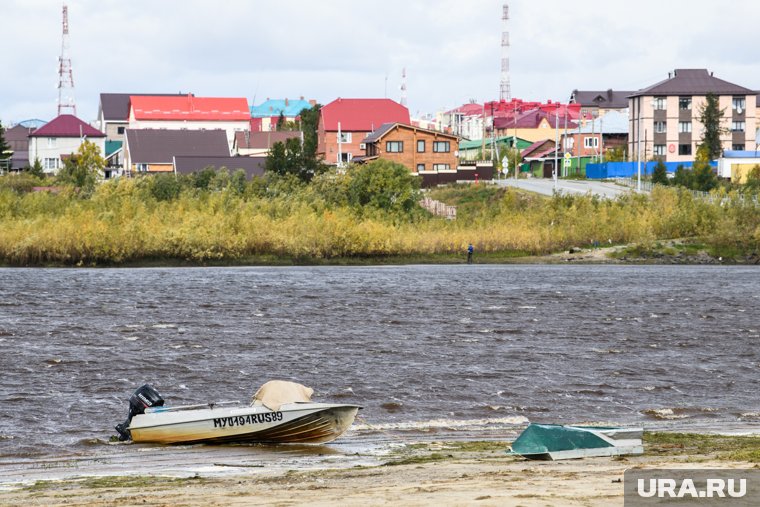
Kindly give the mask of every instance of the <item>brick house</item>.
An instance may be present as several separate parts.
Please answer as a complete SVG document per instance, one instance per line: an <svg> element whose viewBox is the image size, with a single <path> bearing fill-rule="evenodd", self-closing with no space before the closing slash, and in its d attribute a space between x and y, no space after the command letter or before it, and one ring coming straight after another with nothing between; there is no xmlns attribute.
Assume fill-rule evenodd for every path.
<svg viewBox="0 0 760 507"><path fill-rule="evenodd" d="M336 165L341 165L351 162L352 158L366 155L363 140L382 125L388 123L399 123L407 125L411 124L408 108L390 99L343 99L339 98L321 108L318 130L318 146L317 153L327 164Z"/></svg>

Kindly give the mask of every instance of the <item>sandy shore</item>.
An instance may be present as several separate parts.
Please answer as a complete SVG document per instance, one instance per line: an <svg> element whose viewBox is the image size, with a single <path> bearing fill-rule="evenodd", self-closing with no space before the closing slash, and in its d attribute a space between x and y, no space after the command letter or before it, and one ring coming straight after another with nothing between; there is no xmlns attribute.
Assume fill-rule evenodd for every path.
<svg viewBox="0 0 760 507"><path fill-rule="evenodd" d="M537 462L506 455L501 443L483 449L467 450L440 443L429 443L389 460L380 466L314 470L279 470L253 469L248 473L217 477L172 478L156 476L83 478L60 481L45 481L19 489L0 492L0 504L17 506L40 505L50 506L65 505L233 506L254 505L279 506L303 505L318 506L348 505L441 506L457 505L490 506L606 506L623 505L623 473L628 468L748 468L753 465L746 462L718 460L709 455L647 455L622 458L592 458L554 462Z"/></svg>

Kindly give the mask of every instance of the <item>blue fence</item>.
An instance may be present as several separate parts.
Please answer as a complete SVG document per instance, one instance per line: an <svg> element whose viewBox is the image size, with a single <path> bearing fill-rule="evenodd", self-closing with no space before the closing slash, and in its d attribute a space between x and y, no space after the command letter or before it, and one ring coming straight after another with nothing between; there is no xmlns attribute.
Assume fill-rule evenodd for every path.
<svg viewBox="0 0 760 507"><path fill-rule="evenodd" d="M586 167L586 178L591 179L628 178L637 176L639 164L636 162L607 162L599 164L588 164ZM669 173L674 173L680 165L685 169L691 169L693 162L665 162L666 170ZM649 161L651 162L641 163L641 176L652 175L657 162ZM710 165L717 166L715 162Z"/></svg>

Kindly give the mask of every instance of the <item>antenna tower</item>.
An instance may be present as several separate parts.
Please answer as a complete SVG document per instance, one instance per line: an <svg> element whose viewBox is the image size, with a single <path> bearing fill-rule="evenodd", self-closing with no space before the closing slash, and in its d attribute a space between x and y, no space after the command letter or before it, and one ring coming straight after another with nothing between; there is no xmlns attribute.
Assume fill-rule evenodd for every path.
<svg viewBox="0 0 760 507"><path fill-rule="evenodd" d="M59 59L59 78L58 89L59 93L58 100L58 116L67 112L76 116L76 107L74 99L74 88L72 64L69 55L69 34L68 11L67 5L64 4L62 10L62 40L61 53Z"/></svg>
<svg viewBox="0 0 760 507"><path fill-rule="evenodd" d="M400 87L401 92L400 103L401 105L406 106L407 104L407 96L406 75L406 71L405 67L403 68L402 69L402 83Z"/></svg>
<svg viewBox="0 0 760 507"><path fill-rule="evenodd" d="M510 77L509 70L509 50L510 46L509 39L508 23L509 19L509 5L504 3L503 8L502 22L503 28L501 46L501 76L499 97L500 101L511 101Z"/></svg>

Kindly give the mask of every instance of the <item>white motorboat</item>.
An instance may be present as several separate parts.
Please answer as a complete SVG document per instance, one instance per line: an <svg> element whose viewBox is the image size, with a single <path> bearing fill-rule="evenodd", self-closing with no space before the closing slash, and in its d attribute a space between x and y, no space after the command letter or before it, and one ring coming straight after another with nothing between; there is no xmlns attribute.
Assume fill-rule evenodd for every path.
<svg viewBox="0 0 760 507"><path fill-rule="evenodd" d="M350 427L360 407L356 405L317 403L310 400L313 390L296 383L281 381L270 381L257 391L250 407L236 402L227 402L171 407L165 407L163 398L149 385L142 386L131 396L129 417L126 422L116 426L120 440L130 440L134 442L171 444L186 443L232 443L257 442L280 443L323 443L333 441Z"/></svg>

